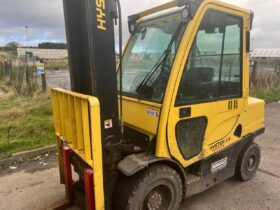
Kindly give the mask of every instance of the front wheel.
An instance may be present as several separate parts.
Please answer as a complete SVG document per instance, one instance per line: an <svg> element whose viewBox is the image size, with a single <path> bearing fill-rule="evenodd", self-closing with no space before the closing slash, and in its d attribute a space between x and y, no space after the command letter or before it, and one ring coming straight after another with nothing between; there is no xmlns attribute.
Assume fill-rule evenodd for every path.
<svg viewBox="0 0 280 210"><path fill-rule="evenodd" d="M260 148L256 143L251 143L251 144L243 149L239 157L236 167L236 174L235 172L236 177L242 180L243 181L247 181L253 178L255 175L259 167L261 155Z"/></svg>
<svg viewBox="0 0 280 210"><path fill-rule="evenodd" d="M178 209L182 199L182 182L180 177L178 173L173 169L167 166L163 165L154 165L136 175L132 177L124 177L118 186L115 196L115 208L119 210L174 210Z"/></svg>

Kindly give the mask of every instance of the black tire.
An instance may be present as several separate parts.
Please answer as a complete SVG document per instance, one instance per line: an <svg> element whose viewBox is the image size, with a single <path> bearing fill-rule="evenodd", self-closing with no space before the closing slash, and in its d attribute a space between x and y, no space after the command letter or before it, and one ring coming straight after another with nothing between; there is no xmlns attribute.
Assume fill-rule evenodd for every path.
<svg viewBox="0 0 280 210"><path fill-rule="evenodd" d="M153 165L141 172L132 177L124 177L118 185L115 196L114 209L121 210L175 210L179 208L182 198L182 181L178 173L173 169L167 166L161 164L159 165Z"/></svg>
<svg viewBox="0 0 280 210"><path fill-rule="evenodd" d="M255 143L251 143L247 146L244 146L246 147L242 150L237 162L236 168L235 175L237 178L243 181L247 181L253 178L255 175L259 167L261 155L260 147Z"/></svg>

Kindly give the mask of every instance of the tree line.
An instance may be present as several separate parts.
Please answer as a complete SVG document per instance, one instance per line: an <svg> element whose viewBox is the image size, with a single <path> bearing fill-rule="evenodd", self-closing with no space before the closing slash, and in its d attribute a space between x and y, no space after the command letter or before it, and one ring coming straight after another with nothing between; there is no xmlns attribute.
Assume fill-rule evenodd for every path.
<svg viewBox="0 0 280 210"><path fill-rule="evenodd" d="M41 42L43 43L39 43L38 46L39 49L67 49L67 45L66 43L62 43L58 42L59 43L51 42ZM15 50L19 47L23 47L24 46L19 43L14 41L10 41L12 42L8 42L5 46L1 47L0 45L0 50ZM30 47L30 46L27 48L37 48L35 47Z"/></svg>
<svg viewBox="0 0 280 210"><path fill-rule="evenodd" d="M39 43L38 46L38 48L43 49L67 49L67 44L65 43L60 43L46 42L42 42L44 43Z"/></svg>

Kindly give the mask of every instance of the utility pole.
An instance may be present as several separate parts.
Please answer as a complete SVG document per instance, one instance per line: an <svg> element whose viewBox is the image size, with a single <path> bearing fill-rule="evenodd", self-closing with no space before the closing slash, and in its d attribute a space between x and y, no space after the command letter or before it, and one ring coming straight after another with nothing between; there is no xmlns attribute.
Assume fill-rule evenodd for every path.
<svg viewBox="0 0 280 210"><path fill-rule="evenodd" d="M26 80L26 82L29 88L30 88L29 78L28 65L28 54L24 55L26 56L25 63L25 67L23 79L21 90L21 94L22 94L24 86L24 77ZM27 52L28 42L28 30L29 26L27 25L25 26L26 38L26 50Z"/></svg>
<svg viewBox="0 0 280 210"><path fill-rule="evenodd" d="M28 47L28 30L29 26L27 25L25 26L26 38L26 47Z"/></svg>

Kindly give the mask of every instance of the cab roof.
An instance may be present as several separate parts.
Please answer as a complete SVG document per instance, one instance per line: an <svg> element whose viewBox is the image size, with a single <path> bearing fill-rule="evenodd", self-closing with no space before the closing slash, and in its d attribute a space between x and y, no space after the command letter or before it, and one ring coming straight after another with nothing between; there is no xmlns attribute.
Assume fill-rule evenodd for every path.
<svg viewBox="0 0 280 210"><path fill-rule="evenodd" d="M195 4L198 8L200 5L213 4L221 6L235 10L249 14L253 13L250 10L227 3L217 0L175 0L168 3L163 4L152 8L133 15L129 16L129 21L144 21L147 17L152 16L154 18L165 15L168 15L172 13L177 10L177 11L184 6L188 4Z"/></svg>

